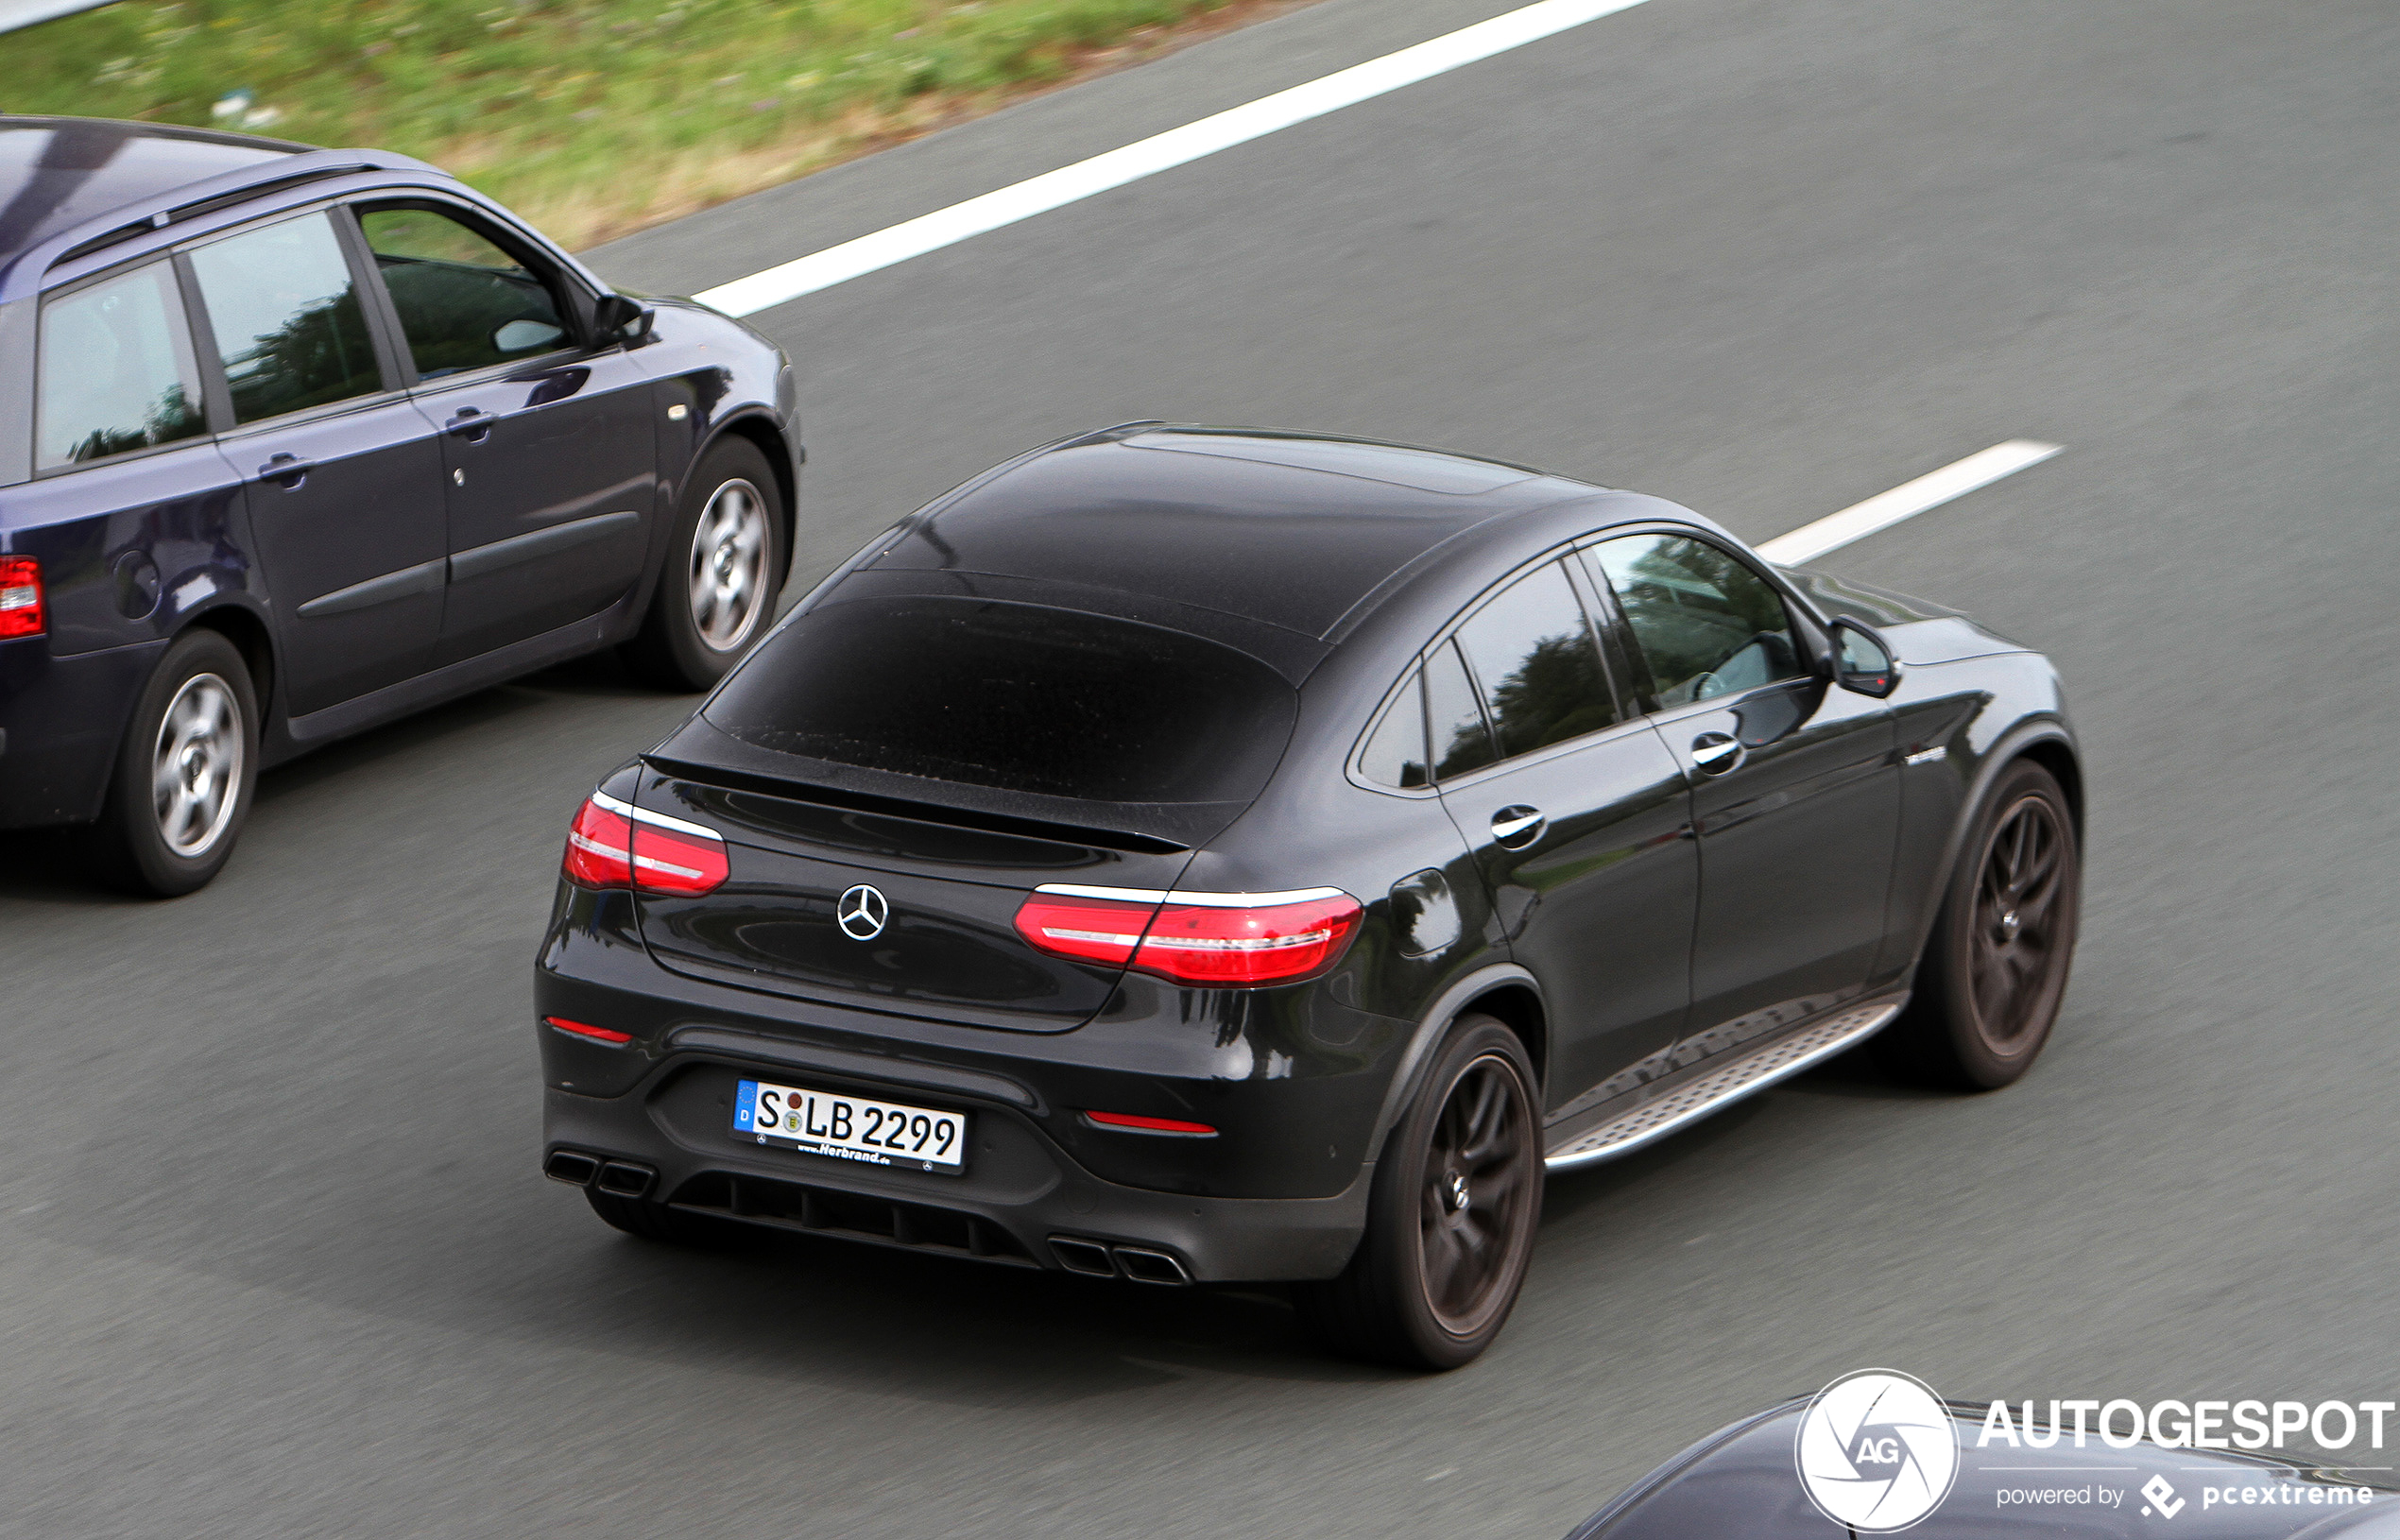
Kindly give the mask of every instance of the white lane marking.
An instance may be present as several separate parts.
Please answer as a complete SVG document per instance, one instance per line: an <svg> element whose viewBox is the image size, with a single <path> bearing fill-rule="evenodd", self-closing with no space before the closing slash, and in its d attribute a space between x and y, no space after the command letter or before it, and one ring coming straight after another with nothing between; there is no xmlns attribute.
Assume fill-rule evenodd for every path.
<svg viewBox="0 0 2400 1540"><path fill-rule="evenodd" d="M2013 438L1772 539L1756 548L1768 560L1781 566L1800 565L2058 454L2064 446Z"/></svg>
<svg viewBox="0 0 2400 1540"><path fill-rule="evenodd" d="M1540 0L1534 4L1099 155L704 291L696 299L734 316L746 316L1182 164L1644 3L1640 0Z"/></svg>

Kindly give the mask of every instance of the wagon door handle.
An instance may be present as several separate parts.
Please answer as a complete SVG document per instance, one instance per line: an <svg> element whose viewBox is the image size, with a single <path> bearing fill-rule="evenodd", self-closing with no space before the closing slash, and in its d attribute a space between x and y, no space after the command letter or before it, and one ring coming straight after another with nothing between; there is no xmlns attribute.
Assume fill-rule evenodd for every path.
<svg viewBox="0 0 2400 1540"><path fill-rule="evenodd" d="M1505 849L1520 849L1531 846L1539 838L1546 825L1546 816L1536 809L1526 805L1512 805L1493 813L1491 828L1494 841Z"/></svg>
<svg viewBox="0 0 2400 1540"><path fill-rule="evenodd" d="M1734 736L1720 732L1707 732L1695 737L1690 751L1695 764L1704 775L1717 776L1730 772L1740 763L1744 756L1744 747Z"/></svg>
<svg viewBox="0 0 2400 1540"><path fill-rule="evenodd" d="M258 469L259 479L273 483L287 490L297 490L303 483L312 463L289 453L278 453Z"/></svg>
<svg viewBox="0 0 2400 1540"><path fill-rule="evenodd" d="M471 443L480 443L489 436L494 419L492 415L473 406L465 406L451 417L445 424L445 431Z"/></svg>

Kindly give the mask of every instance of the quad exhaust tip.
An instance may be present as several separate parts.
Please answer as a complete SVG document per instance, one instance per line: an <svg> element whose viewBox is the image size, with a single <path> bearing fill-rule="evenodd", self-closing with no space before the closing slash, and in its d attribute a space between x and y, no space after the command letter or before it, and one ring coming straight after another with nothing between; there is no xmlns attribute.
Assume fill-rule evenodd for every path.
<svg viewBox="0 0 2400 1540"><path fill-rule="evenodd" d="M550 1154L543 1165L544 1174L553 1179L577 1186L587 1186L599 1172L601 1163L595 1156L562 1148Z"/></svg>
<svg viewBox="0 0 2400 1540"><path fill-rule="evenodd" d="M602 1166L593 1184L599 1190L629 1198L640 1198L648 1190L656 1176L652 1168L628 1162L611 1160Z"/></svg>
<svg viewBox="0 0 2400 1540"><path fill-rule="evenodd" d="M542 1165L545 1176L578 1187L592 1187L614 1195L637 1199L645 1194L656 1181L656 1170L647 1166L624 1160L604 1160L601 1156L568 1149L552 1151Z"/></svg>
<svg viewBox="0 0 2400 1540"><path fill-rule="evenodd" d="M1170 1286L1191 1285L1192 1278L1185 1264L1171 1253L1145 1247L1108 1244L1098 1241L1054 1235L1048 1243L1063 1270L1085 1275L1106 1277L1122 1276L1135 1282Z"/></svg>

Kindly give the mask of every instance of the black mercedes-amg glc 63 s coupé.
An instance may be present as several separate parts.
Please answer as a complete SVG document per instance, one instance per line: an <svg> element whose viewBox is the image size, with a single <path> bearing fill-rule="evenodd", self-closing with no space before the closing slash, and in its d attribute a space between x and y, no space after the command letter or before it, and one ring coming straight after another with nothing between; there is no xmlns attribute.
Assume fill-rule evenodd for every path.
<svg viewBox="0 0 2400 1540"><path fill-rule="evenodd" d="M1472 1360L1499 1332L1526 1275L1546 1171L1610 1159L1870 1037L1921 1077L1992 1088L2021 1075L2051 1030L2076 934L2081 771L2049 662L1946 609L1773 566L1683 507L1502 464L1359 440L1151 424L1127 425L1039 449L964 485L870 543L801 603L677 733L605 779L575 814L536 982L547 1086L545 1167L622 1229L665 1239L734 1221L1146 1283L1287 1280L1334 1346L1387 1361L1444 1368Z"/></svg>

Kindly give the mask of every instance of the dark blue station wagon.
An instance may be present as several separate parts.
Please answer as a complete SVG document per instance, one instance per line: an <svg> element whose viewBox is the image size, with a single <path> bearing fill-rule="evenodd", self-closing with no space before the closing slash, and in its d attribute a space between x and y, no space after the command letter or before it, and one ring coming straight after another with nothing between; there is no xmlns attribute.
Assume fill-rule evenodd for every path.
<svg viewBox="0 0 2400 1540"><path fill-rule="evenodd" d="M88 824L98 861L125 886L164 896L205 883L230 853L260 769L379 723L579 654L616 645L636 672L668 689L711 685L764 627L791 559L797 461L792 368L778 348L742 324L696 303L624 297L488 198L407 157L140 124L0 115L0 829Z"/></svg>

